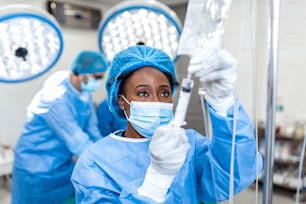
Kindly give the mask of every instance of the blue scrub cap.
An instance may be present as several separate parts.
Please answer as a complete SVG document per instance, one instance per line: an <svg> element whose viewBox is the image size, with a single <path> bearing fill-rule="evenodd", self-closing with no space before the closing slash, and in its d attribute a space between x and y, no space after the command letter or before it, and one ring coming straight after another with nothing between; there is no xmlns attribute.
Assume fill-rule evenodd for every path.
<svg viewBox="0 0 306 204"><path fill-rule="evenodd" d="M88 74L100 72L104 72L107 70L108 66L108 65L107 61L105 57L102 53L94 51L81 51L76 57L73 61L71 65L71 69L73 73L78 74Z"/></svg>
<svg viewBox="0 0 306 204"><path fill-rule="evenodd" d="M109 108L117 117L126 119L122 111L119 107L118 98L118 94L119 88L123 78L127 76L132 72L143 67L148 66L154 67L165 73L171 77L172 94L174 94L176 88L178 84L174 64L170 57L163 51L155 48L142 45L138 45L136 46L132 46L128 48L121 51L114 56L106 82L106 88Z"/></svg>

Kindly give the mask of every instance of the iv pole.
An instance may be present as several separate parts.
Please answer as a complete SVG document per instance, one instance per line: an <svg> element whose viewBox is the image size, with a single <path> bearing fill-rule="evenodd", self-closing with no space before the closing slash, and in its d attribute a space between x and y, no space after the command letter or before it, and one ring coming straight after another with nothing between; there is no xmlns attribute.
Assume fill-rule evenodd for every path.
<svg viewBox="0 0 306 204"><path fill-rule="evenodd" d="M277 67L278 57L279 19L280 4L280 0L270 0L270 18L269 53L268 76L267 103L266 111L267 111L265 130L265 152L263 184L263 204L272 204L273 182L274 156L275 130L275 111L276 103L275 105L276 87Z"/></svg>

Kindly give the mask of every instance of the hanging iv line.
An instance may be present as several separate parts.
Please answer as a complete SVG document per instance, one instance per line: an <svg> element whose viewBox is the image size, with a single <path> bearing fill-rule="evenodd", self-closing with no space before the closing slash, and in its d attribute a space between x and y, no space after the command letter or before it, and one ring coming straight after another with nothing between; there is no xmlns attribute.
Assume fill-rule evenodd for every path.
<svg viewBox="0 0 306 204"><path fill-rule="evenodd" d="M218 47L221 47L223 38L225 21L227 20L231 1L229 0L202 1L198 0L189 0L182 34L179 45L178 54L181 55L186 55L190 57L195 56L197 52L206 49L210 49ZM187 125L185 119L193 86L192 73L197 70L192 70L188 69L187 77L182 80L182 84L179 95L178 103L176 107L174 119L174 125L179 126ZM234 160L233 156L235 151L235 143L236 127L233 127L232 147L232 151L230 169L230 185L229 192L230 198L233 197L233 184ZM203 89L200 89L199 91L202 104L201 105L203 112L204 128L207 135L208 132L208 120L205 102L203 94L205 93ZM236 111L234 111L233 126L236 125L237 116ZM235 101L234 108L238 105ZM214 180L214 175L212 170L212 176Z"/></svg>

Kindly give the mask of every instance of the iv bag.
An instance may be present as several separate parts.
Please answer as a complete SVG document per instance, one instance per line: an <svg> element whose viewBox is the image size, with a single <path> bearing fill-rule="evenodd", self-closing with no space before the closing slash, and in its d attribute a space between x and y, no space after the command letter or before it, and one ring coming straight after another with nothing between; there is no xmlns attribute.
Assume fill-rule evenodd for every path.
<svg viewBox="0 0 306 204"><path fill-rule="evenodd" d="M178 51L178 55L185 55L194 56L198 50L202 50L206 48L212 48L221 47L224 30L225 21L227 20L230 6L231 4L231 0L203 0L189 0L185 19L183 31L180 40Z"/></svg>

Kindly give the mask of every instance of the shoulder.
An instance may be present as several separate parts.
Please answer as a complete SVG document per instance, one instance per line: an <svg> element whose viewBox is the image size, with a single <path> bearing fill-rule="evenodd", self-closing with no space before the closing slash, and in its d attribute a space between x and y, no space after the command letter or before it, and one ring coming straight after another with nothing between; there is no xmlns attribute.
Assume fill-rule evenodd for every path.
<svg viewBox="0 0 306 204"><path fill-rule="evenodd" d="M98 106L98 110L104 112L102 111L109 110L107 100L105 99L103 100L102 100L100 104Z"/></svg>
<svg viewBox="0 0 306 204"><path fill-rule="evenodd" d="M46 103L55 101L61 98L62 98L67 91L68 90L67 86L69 82L69 72L67 71L60 71L51 75L45 82L42 89L41 90L41 99Z"/></svg>
<svg viewBox="0 0 306 204"><path fill-rule="evenodd" d="M111 156L109 155L113 155L114 149L115 146L116 148L116 140L115 140L111 137L109 135L107 136L102 138L87 148L80 156L80 161L85 161L100 160L98 161L105 160L105 161Z"/></svg>

